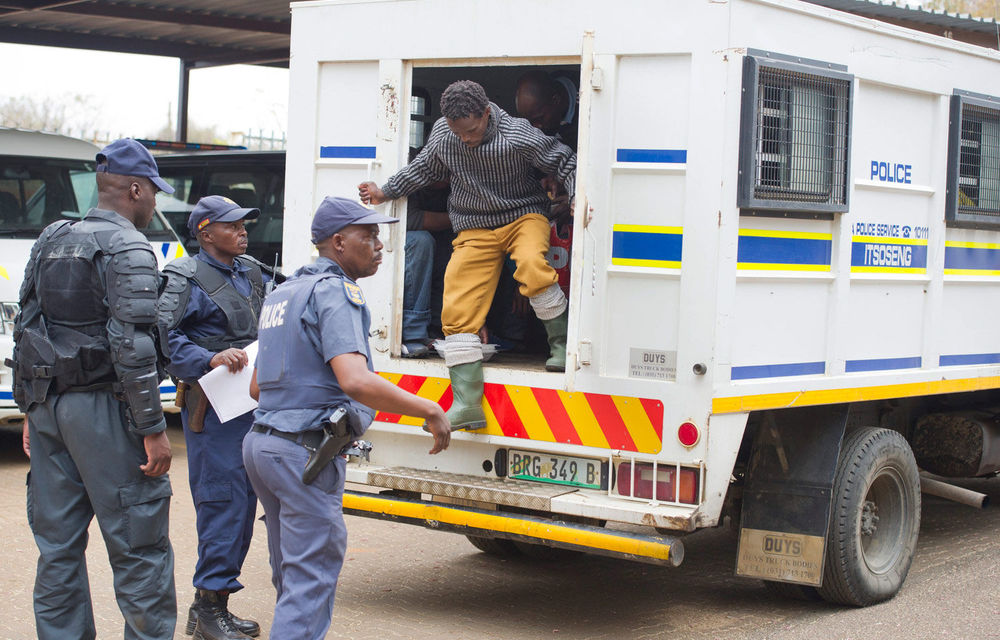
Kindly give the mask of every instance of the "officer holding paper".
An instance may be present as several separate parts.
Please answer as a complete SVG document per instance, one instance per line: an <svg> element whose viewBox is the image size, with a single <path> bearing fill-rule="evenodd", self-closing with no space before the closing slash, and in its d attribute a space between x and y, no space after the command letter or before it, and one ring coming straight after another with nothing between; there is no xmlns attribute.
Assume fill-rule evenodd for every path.
<svg viewBox="0 0 1000 640"><path fill-rule="evenodd" d="M410 394L374 373L368 339L371 318L358 279L375 274L380 264L382 244L378 236L378 225L398 222L345 198L326 197L315 212L311 237L320 258L300 269L264 300L259 327L259 350L250 394L260 397L252 430L244 440L244 458L248 475L264 509L272 571L277 597L270 637L321 640L330 626L337 582L347 545L342 509L346 459L336 454L351 440L361 436L378 410L424 418L435 440L430 453L443 451L450 442L450 424L437 403Z"/></svg>
<svg viewBox="0 0 1000 640"><path fill-rule="evenodd" d="M198 385L198 380L215 367L224 366L236 373L249 363L244 347L256 339L258 317L269 278L263 265L246 255L247 233L244 222L259 217L259 209L243 208L228 198L213 195L201 198L189 216L188 230L201 246L197 256L179 258L163 268L168 280L165 294L161 296L160 313L169 319L170 373L178 379L178 395L187 447L190 486L196 509L198 536L198 557L193 580L196 593L188 614L186 632L204 640L256 637L260 632L258 623L233 616L228 609L228 595L243 588L238 578L251 541L257 500L242 463L241 442L253 423L251 411L222 423Z"/></svg>

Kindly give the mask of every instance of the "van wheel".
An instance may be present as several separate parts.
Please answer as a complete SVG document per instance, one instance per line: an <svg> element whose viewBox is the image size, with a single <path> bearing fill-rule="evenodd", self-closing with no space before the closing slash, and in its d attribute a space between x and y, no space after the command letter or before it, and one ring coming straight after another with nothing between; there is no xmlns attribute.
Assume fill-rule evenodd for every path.
<svg viewBox="0 0 1000 640"><path fill-rule="evenodd" d="M466 537L472 545L481 551L487 554L498 557L509 557L519 555L519 551L514 542L506 539L498 538L493 538L467 535Z"/></svg>
<svg viewBox="0 0 1000 640"><path fill-rule="evenodd" d="M831 516L827 538L823 583L817 592L828 601L844 605L866 606L892 598L900 589L911 565L919 531L921 500L917 466L909 445L900 433L887 429L863 428L846 434L842 445L833 487Z"/></svg>
<svg viewBox="0 0 1000 640"><path fill-rule="evenodd" d="M765 589L776 596L786 599L805 601L819 601L823 599L818 592L817 588L812 586L792 583L764 580Z"/></svg>

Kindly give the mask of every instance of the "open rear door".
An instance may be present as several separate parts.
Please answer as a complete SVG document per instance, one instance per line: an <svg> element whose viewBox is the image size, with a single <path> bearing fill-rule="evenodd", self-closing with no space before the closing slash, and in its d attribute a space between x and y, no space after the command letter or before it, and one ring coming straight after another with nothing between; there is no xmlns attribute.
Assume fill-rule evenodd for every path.
<svg viewBox="0 0 1000 640"><path fill-rule="evenodd" d="M568 391L574 391L577 369L582 360L589 365L589 343L581 343L581 334L583 274L593 267L589 264L594 258L594 251L587 251L588 243L585 236L590 219L588 197L588 180L591 175L589 168L591 128L591 108L595 86L600 87L600 71L595 77L594 53L594 32L588 30L583 35L581 53L581 66L579 90L579 124L577 144L577 172L576 177L572 249L571 285L570 289L566 371L566 386Z"/></svg>
<svg viewBox="0 0 1000 640"><path fill-rule="evenodd" d="M311 75L312 89L302 95L316 95L315 100L301 99L292 103L297 107L290 115L286 181L286 209L283 239L285 250L283 260L285 268L290 271L309 262L314 250L310 241L310 226L315 209L325 196L357 197L359 183L370 180L380 183L399 166L401 131L407 120L400 117L403 89L402 79L403 63L399 60L322 62L309 68L293 67L292 74ZM393 287L387 285L394 275L393 251L402 244L402 225L392 225L381 230L386 254L385 266L363 286L372 314L373 347L381 351L387 350L392 308L400 306L391 304ZM398 216L399 202L393 201L383 206L387 215ZM308 84L299 80L294 86L303 87Z"/></svg>

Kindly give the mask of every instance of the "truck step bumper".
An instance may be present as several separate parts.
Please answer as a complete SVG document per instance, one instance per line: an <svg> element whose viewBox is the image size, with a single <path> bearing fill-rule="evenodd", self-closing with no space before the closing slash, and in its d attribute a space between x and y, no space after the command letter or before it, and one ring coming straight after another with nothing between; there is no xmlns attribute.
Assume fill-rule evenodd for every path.
<svg viewBox="0 0 1000 640"><path fill-rule="evenodd" d="M421 526L431 529L487 538L500 538L573 550L665 566L679 566L683 560L684 548L679 539L670 536L638 534L582 524L558 521L518 514L484 510L469 507L346 490L344 494L343 509L345 514L388 520Z"/></svg>

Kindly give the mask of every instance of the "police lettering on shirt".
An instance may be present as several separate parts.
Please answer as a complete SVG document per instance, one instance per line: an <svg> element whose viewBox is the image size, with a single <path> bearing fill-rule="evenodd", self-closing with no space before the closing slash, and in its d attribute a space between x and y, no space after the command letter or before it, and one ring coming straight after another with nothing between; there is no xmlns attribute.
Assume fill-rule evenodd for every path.
<svg viewBox="0 0 1000 640"><path fill-rule="evenodd" d="M285 311L288 303L288 299L283 301L264 305L261 311L260 318L260 330L267 329L283 325L285 318Z"/></svg>

